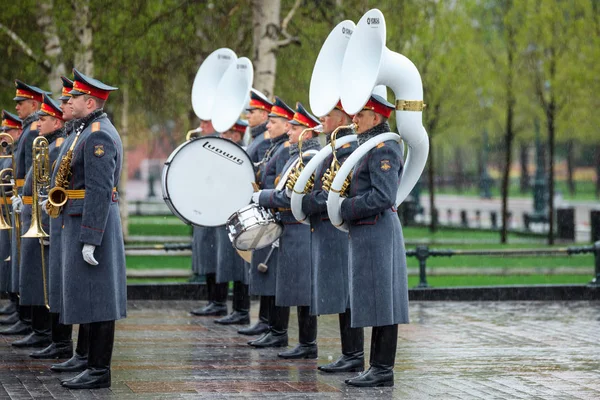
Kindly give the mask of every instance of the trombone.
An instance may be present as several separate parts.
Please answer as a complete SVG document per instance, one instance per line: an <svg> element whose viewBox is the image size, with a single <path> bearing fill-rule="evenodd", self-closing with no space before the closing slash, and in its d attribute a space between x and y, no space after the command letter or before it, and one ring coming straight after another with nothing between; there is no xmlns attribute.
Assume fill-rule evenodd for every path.
<svg viewBox="0 0 600 400"><path fill-rule="evenodd" d="M44 244L42 239L50 237L42 228L42 210L40 204L40 200L43 192L48 190L50 182L49 142L45 137L40 136L34 139L32 150L32 156L33 160L32 167L32 206L31 223L27 232L20 237L26 238L35 238L39 239L41 250L41 257L42 275L45 307L49 309L47 288L46 269L44 251Z"/></svg>

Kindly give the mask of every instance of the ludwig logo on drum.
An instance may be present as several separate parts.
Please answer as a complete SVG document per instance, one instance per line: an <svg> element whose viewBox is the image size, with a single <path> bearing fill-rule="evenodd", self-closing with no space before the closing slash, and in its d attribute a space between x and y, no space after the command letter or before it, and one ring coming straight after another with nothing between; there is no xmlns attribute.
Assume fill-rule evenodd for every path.
<svg viewBox="0 0 600 400"><path fill-rule="evenodd" d="M203 147L212 152L237 164L241 166L244 162L244 160L233 155L213 145L212 145L208 142L207 142L203 144Z"/></svg>

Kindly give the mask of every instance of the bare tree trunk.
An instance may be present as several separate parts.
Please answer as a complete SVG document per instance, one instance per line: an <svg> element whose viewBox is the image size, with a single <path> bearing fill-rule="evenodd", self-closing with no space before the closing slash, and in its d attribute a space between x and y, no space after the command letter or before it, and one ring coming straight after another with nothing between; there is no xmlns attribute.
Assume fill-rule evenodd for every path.
<svg viewBox="0 0 600 400"><path fill-rule="evenodd" d="M568 140L566 144L567 148L567 183L570 196L574 196L576 192L576 187L574 177L574 148L575 144L573 140Z"/></svg>
<svg viewBox="0 0 600 400"><path fill-rule="evenodd" d="M79 43L79 47L75 53L74 65L77 69L84 74L94 76L93 50L92 45L93 33L90 21L89 0L72 0L72 5L75 12L76 18L73 22L74 31Z"/></svg>
<svg viewBox="0 0 600 400"><path fill-rule="evenodd" d="M128 239L129 231L127 191L128 173L128 160L127 156L128 144L128 124L129 100L128 85L124 84L121 89L123 97L120 132L123 147L122 162L122 167L119 185L119 205L122 224L123 236L126 242Z"/></svg>
<svg viewBox="0 0 600 400"><path fill-rule="evenodd" d="M38 12L37 24L44 36L45 40L44 52L46 57L51 64L51 69L48 74L48 81L50 89L54 94L61 92L62 86L61 75L65 75L66 70L65 65L62 59L62 49L55 21L53 15L53 0L44 0L39 5Z"/></svg>
<svg viewBox="0 0 600 400"><path fill-rule="evenodd" d="M522 142L520 148L520 165L521 169L520 186L520 192L525 193L529 190L530 186L530 178L528 169L529 159L529 146L524 142Z"/></svg>
<svg viewBox="0 0 600 400"><path fill-rule="evenodd" d="M253 18L252 17L253 29L253 37L254 53L253 57L254 75L254 79L253 86L269 97L273 96L275 86L276 68L276 53L278 49L292 43L299 43L298 38L291 36L287 31L287 26L300 5L301 0L296 0L292 8L282 22L280 19L281 7L281 0L252 0Z"/></svg>

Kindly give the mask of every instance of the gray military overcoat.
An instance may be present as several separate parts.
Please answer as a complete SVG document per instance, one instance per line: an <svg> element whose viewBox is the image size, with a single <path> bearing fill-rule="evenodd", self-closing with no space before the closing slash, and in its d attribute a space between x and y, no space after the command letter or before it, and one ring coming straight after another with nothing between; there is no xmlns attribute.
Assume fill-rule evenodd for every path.
<svg viewBox="0 0 600 400"><path fill-rule="evenodd" d="M271 296L275 296L276 288L276 278L277 266L276 264L278 249L274 249L267 264L269 269L265 272L258 271L258 264L263 263L266 259L271 247L267 247L253 252L252 260L249 271L249 278L250 284L249 293L252 295ZM275 182L277 175L278 165L280 170L289 158L288 141L288 135L284 134L271 140L271 146L265 155L266 161L261 165L257 174L261 188L266 189L272 189L276 186Z"/></svg>
<svg viewBox="0 0 600 400"><path fill-rule="evenodd" d="M310 241L310 230L309 226L302 224L295 219L290 208L290 199L283 190L266 189L260 193L259 204L264 207L279 210L280 219L284 226L283 233L279 240L279 250L277 256L276 295L276 306L309 306L311 302L311 287L312 283ZM278 176L282 176L288 168L298 162L298 154L294 154L278 171ZM314 142L314 146L304 146L302 151L318 148L318 143ZM305 165L310 160L311 156L303 157Z"/></svg>
<svg viewBox="0 0 600 400"><path fill-rule="evenodd" d="M47 295L49 287L49 247L44 245L44 271L42 274L42 247L38 238L21 238L21 250L20 283L19 287L20 291L20 304L25 305L30 305L41 306L46 304L46 300L44 296L44 284ZM57 158L61 145L64 140L62 136L64 132L62 129L47 136L49 143L49 163L51 166ZM22 228L22 235L29 230L32 218L32 205L24 204L21 215L23 223ZM23 196L32 196L33 180L33 167L31 167L27 173L23 192ZM42 210L40 205L40 212L42 227L47 234L50 231L48 215Z"/></svg>
<svg viewBox="0 0 600 400"><path fill-rule="evenodd" d="M399 219L394 207L399 180L402 169L402 155L400 145L395 141L388 141L368 152L355 166L353 170L349 197L341 205L342 218L349 223L350 249L349 257L350 263L350 289L351 327L382 326L396 324L409 323L406 257L402 231Z"/></svg>
<svg viewBox="0 0 600 400"><path fill-rule="evenodd" d="M315 172L315 182L313 190L303 197L302 208L304 213L309 216L311 233L311 257L313 282L312 286L311 307L311 314L315 315L343 313L349 306L349 285L348 281L349 269L348 262L349 242L348 235L334 227L329 221L326 204L328 193L322 189L322 178L330 166L333 158L331 154L317 168ZM337 150L336 155L341 164L357 147L356 141L342 146ZM342 133L338 133L338 138L342 137Z"/></svg>
<svg viewBox="0 0 600 400"><path fill-rule="evenodd" d="M221 283L233 281L248 284L247 273L243 270L246 268L244 260L238 255L229 238L226 227L222 226L217 228L215 232L216 236L217 258L216 282Z"/></svg>
<svg viewBox="0 0 600 400"><path fill-rule="evenodd" d="M118 185L121 171L123 150L120 136L105 114L98 115L97 111L86 118L87 123L76 144L71 165L73 174L69 185L72 190L85 189L85 199L69 199L63 209L64 227L61 237L62 265L62 300L60 318L62 324L77 324L115 320L126 317L126 271L124 246L118 202L118 193L112 190ZM85 243L96 246L94 256L99 264L93 267L82 259L82 248Z"/></svg>
<svg viewBox="0 0 600 400"><path fill-rule="evenodd" d="M37 113L34 113L23 120L23 130L16 146L15 155L15 163L16 167L15 176L18 180L24 180L27 172L31 166L32 154L32 148L33 140L38 136L37 123L33 124L38 118ZM18 263L20 259L17 249L16 230L12 228L11 233L11 282L10 291L13 293L19 293L19 271L20 267ZM19 188L19 194L22 194L22 188ZM12 226L14 227L14 214L13 216Z"/></svg>

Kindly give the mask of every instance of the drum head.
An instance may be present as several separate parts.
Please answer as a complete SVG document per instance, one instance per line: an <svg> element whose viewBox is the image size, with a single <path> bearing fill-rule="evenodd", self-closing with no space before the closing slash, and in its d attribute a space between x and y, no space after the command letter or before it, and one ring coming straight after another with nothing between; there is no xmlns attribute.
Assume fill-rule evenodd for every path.
<svg viewBox="0 0 600 400"><path fill-rule="evenodd" d="M272 222L265 225L253 227L253 229L245 231L238 235L233 244L236 249L241 250L260 249L269 246L281 236L283 229L280 223Z"/></svg>
<svg viewBox="0 0 600 400"><path fill-rule="evenodd" d="M232 214L249 203L254 190L252 184L255 180L253 165L249 157L241 147L228 140L215 137L203 137L184 143L173 152L165 164L162 177L163 197L173 212L186 223L195 225L212 227L224 225Z"/></svg>

